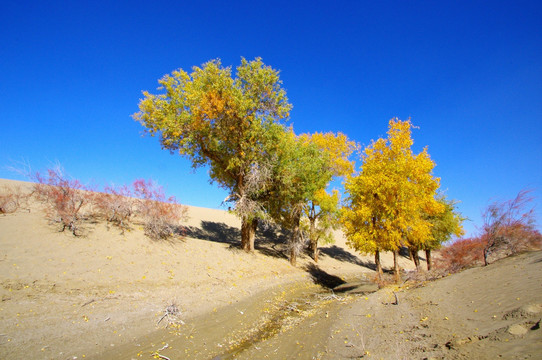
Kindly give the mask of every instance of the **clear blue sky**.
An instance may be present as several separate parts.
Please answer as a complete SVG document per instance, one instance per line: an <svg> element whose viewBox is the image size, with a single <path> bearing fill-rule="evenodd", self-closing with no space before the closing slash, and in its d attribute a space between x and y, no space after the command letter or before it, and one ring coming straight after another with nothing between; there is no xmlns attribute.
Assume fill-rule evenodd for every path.
<svg viewBox="0 0 542 360"><path fill-rule="evenodd" d="M87 183L128 183L137 178L154 178L185 204L217 208L227 193L208 183L207 169L199 169L194 173L186 159L161 150L157 138L141 137L142 127L129 116L137 111L142 90L156 91L158 78L178 68L187 69L219 57L225 65L237 66L241 58L263 57L264 62L279 70L292 105L291 121L296 132L340 131L364 145L386 133L390 117L409 118L420 128L413 133L417 151L426 145L437 166L435 171L449 197L462 201L458 209L473 221L465 225L471 235L481 223L480 213L491 200L511 198L524 187L535 188L537 212L542 213L542 1L506 1L275 1L262 4L257 1L128 1L4 1L0 6L0 178L23 179L5 168L24 158L37 170L44 170L51 162L60 161L69 174Z"/></svg>

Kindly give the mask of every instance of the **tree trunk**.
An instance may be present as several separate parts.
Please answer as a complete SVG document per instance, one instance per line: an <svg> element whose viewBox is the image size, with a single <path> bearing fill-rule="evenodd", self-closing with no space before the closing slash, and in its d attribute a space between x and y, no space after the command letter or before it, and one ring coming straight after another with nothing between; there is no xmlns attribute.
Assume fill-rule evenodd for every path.
<svg viewBox="0 0 542 360"><path fill-rule="evenodd" d="M375 255L375 261L377 274L379 278L380 279L383 274L380 258L380 254L379 250L376 250Z"/></svg>
<svg viewBox="0 0 542 360"><path fill-rule="evenodd" d="M241 239L242 249L247 252L254 251L254 245L255 235L258 223L258 219L252 219L250 220L246 219L242 219L241 230Z"/></svg>
<svg viewBox="0 0 542 360"><path fill-rule="evenodd" d="M426 256L427 268L429 272L431 270L432 266L431 250L429 249L427 249L425 250Z"/></svg>
<svg viewBox="0 0 542 360"><path fill-rule="evenodd" d="M310 227L309 231L310 237L310 252L311 250L313 260L317 263L318 261L318 240L316 237L315 232L315 220L314 218L310 218Z"/></svg>
<svg viewBox="0 0 542 360"><path fill-rule="evenodd" d="M398 250L394 250L393 252L394 260L394 274L395 280L397 284L400 282L400 274L399 272L400 270L398 262L399 252Z"/></svg>
<svg viewBox="0 0 542 360"><path fill-rule="evenodd" d="M414 263L415 262L414 255L414 250L412 248L408 248L409 252L410 261L411 259Z"/></svg>
<svg viewBox="0 0 542 360"><path fill-rule="evenodd" d="M290 250L290 262L293 267L297 266L296 265L296 252L295 248L292 247Z"/></svg>
<svg viewBox="0 0 542 360"><path fill-rule="evenodd" d="M313 244L312 249L313 259L317 264L318 260L319 251L318 247L317 242L316 240Z"/></svg>
<svg viewBox="0 0 542 360"><path fill-rule="evenodd" d="M415 249L417 250L411 250L411 253L412 259L415 265L417 273L418 272L420 271L420 265L419 250Z"/></svg>
<svg viewBox="0 0 542 360"><path fill-rule="evenodd" d="M300 230L300 214L295 214L293 220L292 234L290 240L290 261L291 265L295 267L296 265L296 259L299 246Z"/></svg>

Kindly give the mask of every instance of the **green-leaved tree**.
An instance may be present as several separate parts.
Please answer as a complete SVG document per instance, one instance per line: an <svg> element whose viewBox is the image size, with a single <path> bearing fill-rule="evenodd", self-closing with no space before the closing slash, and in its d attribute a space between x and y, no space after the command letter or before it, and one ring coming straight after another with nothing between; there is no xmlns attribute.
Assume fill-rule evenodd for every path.
<svg viewBox="0 0 542 360"><path fill-rule="evenodd" d="M191 74L181 69L176 70L159 80L161 93L157 95L144 92L144 97L139 104L140 111L133 117L142 124L150 135L158 135L163 148L184 155L190 159L194 168L205 166L209 167L211 180L230 192L230 199L238 200L247 198L247 178L253 169L268 156L267 146L277 140L267 134L277 134L280 121L288 118L291 107L279 78L279 72L264 64L259 57L250 62L243 58L233 77L231 68L222 66L220 60L209 61L200 67L193 67ZM253 250L258 213L242 215L242 248L246 251Z"/></svg>
<svg viewBox="0 0 542 360"><path fill-rule="evenodd" d="M318 243L329 243L333 241L333 235L332 230L337 229L339 225L340 209L340 201L339 192L336 190L329 191L329 180L323 188L319 189L303 208L304 216L304 231L308 233L309 241L309 248L315 262L318 262ZM344 133L319 133L317 132L312 134L304 134L300 135L300 139L306 143L314 143L324 154L327 162L321 170L321 174L327 179L332 180L340 177L345 178L354 171L354 162L349 158L358 147L354 141L350 141Z"/></svg>
<svg viewBox="0 0 542 360"><path fill-rule="evenodd" d="M328 184L331 179L331 174L325 170L329 160L327 154L321 151L316 144L303 141L290 130L278 143L275 160L273 165L272 184L266 204L266 208L272 219L290 231L290 237L288 241L290 263L295 266L297 256L302 247L303 241L303 234L300 227L303 211L308 202L314 200L317 192Z"/></svg>
<svg viewBox="0 0 542 360"><path fill-rule="evenodd" d="M431 270L432 264L431 251L438 249L447 241L451 240L453 236L459 237L465 234L461 223L466 219L456 210L456 201L446 199L445 195L441 193L436 196L436 200L442 205L444 211L430 214L426 213L423 214L424 219L428 221L431 225L431 236L423 241L409 241L409 249L412 255L412 258L418 271L420 267L419 251L424 250L426 255L427 269Z"/></svg>

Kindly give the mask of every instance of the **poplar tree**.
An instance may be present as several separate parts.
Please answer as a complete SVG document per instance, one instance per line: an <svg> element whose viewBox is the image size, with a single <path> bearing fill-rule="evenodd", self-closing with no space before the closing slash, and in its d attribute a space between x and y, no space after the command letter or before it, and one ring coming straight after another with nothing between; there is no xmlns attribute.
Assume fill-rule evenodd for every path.
<svg viewBox="0 0 542 360"><path fill-rule="evenodd" d="M465 234L461 223L466 219L455 209L456 202L453 200L449 200L442 194L438 194L436 199L442 206L444 210L442 212L434 214L422 214L423 218L431 224L431 237L422 242L417 242L412 239L409 242L409 249L417 270L420 268L419 251L421 250L425 251L427 266L427 270L431 270L432 264L431 251L440 248L444 242L448 241L454 236L460 237Z"/></svg>
<svg viewBox="0 0 542 360"><path fill-rule="evenodd" d="M281 133L277 129L281 120L288 118L291 107L279 77L279 72L264 64L259 57L250 62L242 58L241 65L237 67L236 76L232 76L231 68L222 66L220 60L209 61L200 67L193 67L191 74L181 69L176 70L159 80L161 93L157 95L143 92L144 97L139 104L140 111L133 116L144 126L148 134L159 136L162 148L178 153L189 158L194 168L204 166L208 167L211 181L228 190L230 194L229 198L238 200L247 198L247 179L255 166L263 161L268 154L267 145L276 141L275 137L267 135ZM241 244L245 251L253 251L258 214L242 215Z"/></svg>
<svg viewBox="0 0 542 360"><path fill-rule="evenodd" d="M328 155L320 150L315 144L304 141L291 130L279 140L272 168L272 183L266 203L266 209L272 219L290 231L288 243L289 256L291 264L295 266L297 257L302 247L303 241L303 234L300 227L303 210L307 203L314 200L318 191L326 186L331 179L331 173L325 171L326 167L329 162Z"/></svg>
<svg viewBox="0 0 542 360"><path fill-rule="evenodd" d="M333 236L331 231L337 229L339 225L340 207L340 199L338 190L328 191L329 181L322 186L322 188L317 190L313 197L306 204L303 208L305 217L304 228L308 234L309 238L309 248L314 261L318 262L318 243L323 242L328 243L333 241ZM303 134L299 136L303 142L315 144L326 156L327 162L321 170L322 175L324 172L330 181L334 178L345 177L354 171L354 162L350 158L351 154L357 149L357 144L353 141L348 140L347 136L340 132L336 134L331 132L325 133L316 132L312 134Z"/></svg>
<svg viewBox="0 0 542 360"><path fill-rule="evenodd" d="M444 210L442 205L435 198L440 179L433 177L432 172L435 165L425 148L418 154L414 154L411 148L413 144L411 133L412 123L408 120L391 119L389 123L388 138L375 140L363 151L361 171L356 175L348 177L345 186L347 196L347 204L343 210L341 219L348 245L361 252L374 254L378 275L382 274L380 259L380 251L392 251L394 255L394 271L397 280L399 278L398 251L403 246L408 246L409 241L423 243L432 238L431 225L421 214L438 214Z"/></svg>

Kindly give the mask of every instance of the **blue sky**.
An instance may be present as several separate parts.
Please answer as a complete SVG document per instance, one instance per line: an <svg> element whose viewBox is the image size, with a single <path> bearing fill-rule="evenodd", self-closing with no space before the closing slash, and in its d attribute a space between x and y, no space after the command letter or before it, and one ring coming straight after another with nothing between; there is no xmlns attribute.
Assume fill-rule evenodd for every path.
<svg viewBox="0 0 542 360"><path fill-rule="evenodd" d="M237 66L242 58L262 57L265 63L279 70L293 108L290 121L297 133L340 131L363 145L386 134L389 118L411 119L419 129L413 132L417 152L425 146L438 166L434 169L449 197L460 201L459 210L472 220L464 225L471 236L481 224L481 211L493 200L513 198L522 188L534 188L539 224L542 192L542 3L538 1L276 1L272 2L178 1L60 1L13 1L0 4L0 178L23 179L5 168L24 158L38 171L58 160L70 175L88 183L129 183L138 178L153 178L185 204L217 208L227 193L209 183L206 168L193 172L188 161L161 149L156 138L142 137L142 126L131 119L144 89L156 93L157 79L177 68L187 69L219 57L225 65Z"/></svg>

